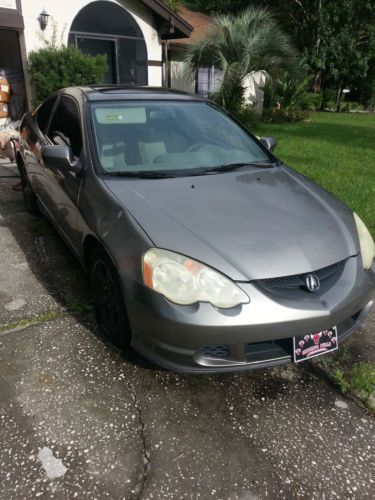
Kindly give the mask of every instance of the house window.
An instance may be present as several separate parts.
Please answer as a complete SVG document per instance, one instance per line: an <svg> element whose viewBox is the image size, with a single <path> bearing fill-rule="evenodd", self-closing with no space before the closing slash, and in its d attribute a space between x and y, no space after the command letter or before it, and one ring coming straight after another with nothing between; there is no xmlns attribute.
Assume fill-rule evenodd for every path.
<svg viewBox="0 0 375 500"><path fill-rule="evenodd" d="M103 82L96 83L115 83L141 85L147 85L147 53L145 41L141 31L135 20L124 8L111 2L105 1L96 1L89 4L80 11L74 20L69 35L69 43L76 46L84 53L91 55L104 54L107 59L107 70Z"/></svg>
<svg viewBox="0 0 375 500"><path fill-rule="evenodd" d="M197 83L197 90L198 94L203 95L201 96L207 97L217 88L221 81L222 75L222 70L217 68L216 69L214 65L209 67L202 67L198 68Z"/></svg>

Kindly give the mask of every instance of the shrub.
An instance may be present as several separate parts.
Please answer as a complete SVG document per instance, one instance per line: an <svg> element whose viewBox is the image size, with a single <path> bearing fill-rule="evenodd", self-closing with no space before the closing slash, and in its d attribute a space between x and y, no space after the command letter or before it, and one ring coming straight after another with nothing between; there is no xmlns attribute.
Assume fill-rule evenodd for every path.
<svg viewBox="0 0 375 500"><path fill-rule="evenodd" d="M345 100L342 104L341 111L344 112L356 111L359 112L364 110L364 105L358 102L346 101Z"/></svg>
<svg viewBox="0 0 375 500"><path fill-rule="evenodd" d="M301 121L307 119L309 115L308 111L320 108L321 98L320 94L315 94L308 91L312 78L308 75L306 61L303 57L301 60L287 71L281 71L274 79L269 79L263 88L264 94L264 104L263 121L276 123L293 122Z"/></svg>
<svg viewBox="0 0 375 500"><path fill-rule="evenodd" d="M255 109L250 106L246 106L234 115L238 120L248 128L251 130L255 130L259 125L261 117L260 116L255 110Z"/></svg>
<svg viewBox="0 0 375 500"><path fill-rule="evenodd" d="M280 123L297 122L302 121L308 119L309 115L309 111L293 107L287 107L289 108L274 109L268 110L264 110L262 117L262 121L269 123Z"/></svg>
<svg viewBox="0 0 375 500"><path fill-rule="evenodd" d="M93 57L84 54L74 47L57 46L46 43L45 47L33 52L29 56L31 82L35 85L36 95L35 104L37 104L45 99L52 93L62 88L70 86L92 84L102 81L106 70L106 57L101 55Z"/></svg>
<svg viewBox="0 0 375 500"><path fill-rule="evenodd" d="M307 101L307 95L310 95L309 88L311 83L312 77L307 73L308 69L305 58L303 58L296 64L287 70L279 72L277 76L269 80L264 87L264 105L266 109L279 108L290 108L294 109L298 108L305 109L304 105Z"/></svg>
<svg viewBox="0 0 375 500"><path fill-rule="evenodd" d="M301 98L300 103L301 108L305 110L316 111L321 109L322 101L323 98L321 93L306 92Z"/></svg>
<svg viewBox="0 0 375 500"><path fill-rule="evenodd" d="M365 109L370 111L375 109L375 61L373 64L372 74L363 84L363 92L362 101L365 105Z"/></svg>
<svg viewBox="0 0 375 500"><path fill-rule="evenodd" d="M321 109L335 109L336 103L336 97L337 91L332 89L326 89L322 94L322 100Z"/></svg>
<svg viewBox="0 0 375 500"><path fill-rule="evenodd" d="M269 79L271 78L267 79L265 85L260 89L262 90L264 94L263 99L263 109L267 109L268 110L273 108L276 104L276 99L274 86L271 79Z"/></svg>

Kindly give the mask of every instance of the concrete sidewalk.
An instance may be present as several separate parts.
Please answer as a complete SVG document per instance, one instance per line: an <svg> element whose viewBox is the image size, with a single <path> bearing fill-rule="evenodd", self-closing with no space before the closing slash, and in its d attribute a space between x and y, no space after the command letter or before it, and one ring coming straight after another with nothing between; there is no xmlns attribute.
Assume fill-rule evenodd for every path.
<svg viewBox="0 0 375 500"><path fill-rule="evenodd" d="M375 423L373 417L305 367L293 367L229 375L190 376L171 373L154 368L133 354L123 354L99 339L92 313L86 307L89 301L86 278L62 241L47 221L24 213L21 193L11 189L18 179L1 177L16 173L14 167L0 167L0 500L1 499L164 499L259 499L336 498L373 499L375 488ZM357 336L366 340L374 334L374 314Z"/></svg>

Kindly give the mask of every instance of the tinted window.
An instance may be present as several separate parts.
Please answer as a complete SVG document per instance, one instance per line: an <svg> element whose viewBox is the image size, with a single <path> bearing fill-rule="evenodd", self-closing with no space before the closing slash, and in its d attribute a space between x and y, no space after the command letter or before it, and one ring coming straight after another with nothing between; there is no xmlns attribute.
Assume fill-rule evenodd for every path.
<svg viewBox="0 0 375 500"><path fill-rule="evenodd" d="M80 155L82 147L82 137L80 125L80 121L78 107L74 101L66 96L62 96L54 114L49 128L48 137L56 144L66 144L71 147L74 155L78 157Z"/></svg>
<svg viewBox="0 0 375 500"><path fill-rule="evenodd" d="M160 102L156 101L142 102L119 101L92 104L91 109L98 155L102 169L107 172L118 171L147 172L173 170L182 175L184 170L203 169L237 163L268 163L272 162L250 135L239 126L226 114L210 104L203 102Z"/></svg>
<svg viewBox="0 0 375 500"><path fill-rule="evenodd" d="M56 97L52 97L54 98L49 99L38 108L36 112L36 121L40 130L44 133L45 133L47 128L52 111L56 101Z"/></svg>

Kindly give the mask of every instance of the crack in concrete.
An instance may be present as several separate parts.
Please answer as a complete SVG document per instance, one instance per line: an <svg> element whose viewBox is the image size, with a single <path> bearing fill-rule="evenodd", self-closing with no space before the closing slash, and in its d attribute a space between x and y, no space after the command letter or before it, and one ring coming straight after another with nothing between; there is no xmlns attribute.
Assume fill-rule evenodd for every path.
<svg viewBox="0 0 375 500"><path fill-rule="evenodd" d="M140 407L136 391L133 385L128 381L126 381L127 386L132 397L134 403L134 407L138 415L138 420L141 439L142 446L143 468L142 472L142 476L135 488L137 495L137 500L141 500L142 499L145 487L148 477L151 466L150 452L147 447L146 441L145 428L145 423L143 419L141 406Z"/></svg>

